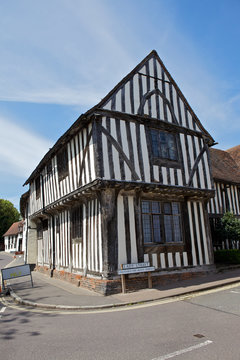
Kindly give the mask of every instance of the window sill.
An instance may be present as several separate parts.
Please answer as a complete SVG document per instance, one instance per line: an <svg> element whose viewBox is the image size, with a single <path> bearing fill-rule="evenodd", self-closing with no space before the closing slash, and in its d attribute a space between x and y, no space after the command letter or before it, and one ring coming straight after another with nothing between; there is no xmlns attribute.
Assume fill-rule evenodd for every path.
<svg viewBox="0 0 240 360"><path fill-rule="evenodd" d="M162 166L172 168L182 169L182 166L180 162L179 164L179 161L170 160L170 159L157 158L153 158L152 160L152 164L156 166Z"/></svg>

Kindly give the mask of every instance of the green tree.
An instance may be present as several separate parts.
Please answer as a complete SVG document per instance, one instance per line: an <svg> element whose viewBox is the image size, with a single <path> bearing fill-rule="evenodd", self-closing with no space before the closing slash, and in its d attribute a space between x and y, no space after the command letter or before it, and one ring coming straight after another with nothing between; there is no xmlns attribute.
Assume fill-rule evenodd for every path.
<svg viewBox="0 0 240 360"><path fill-rule="evenodd" d="M9 228L13 223L19 221L20 219L20 215L18 211L10 201L2 199L0 199L0 242L3 238L3 235Z"/></svg>
<svg viewBox="0 0 240 360"><path fill-rule="evenodd" d="M229 241L229 245L231 249L232 245L232 241L240 240L240 220L236 218L232 212L226 212L221 219L221 220L217 225L215 229L215 236L219 241L220 242L227 240Z"/></svg>
<svg viewBox="0 0 240 360"><path fill-rule="evenodd" d="M223 229L223 233L224 237L230 241L240 240L240 220L236 218L232 212L226 212L223 217L222 216L221 222Z"/></svg>

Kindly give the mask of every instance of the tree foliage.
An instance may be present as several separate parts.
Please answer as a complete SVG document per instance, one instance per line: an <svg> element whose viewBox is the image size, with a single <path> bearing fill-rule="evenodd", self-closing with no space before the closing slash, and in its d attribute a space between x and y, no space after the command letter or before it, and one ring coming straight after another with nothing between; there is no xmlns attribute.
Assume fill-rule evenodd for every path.
<svg viewBox="0 0 240 360"><path fill-rule="evenodd" d="M13 223L19 221L20 219L20 215L18 211L10 201L2 199L0 199L0 240L2 239L3 235L9 228Z"/></svg>
<svg viewBox="0 0 240 360"><path fill-rule="evenodd" d="M225 240L233 241L240 240L240 220L236 218L232 212L226 212L222 218L219 224L216 229L216 233L220 239Z"/></svg>

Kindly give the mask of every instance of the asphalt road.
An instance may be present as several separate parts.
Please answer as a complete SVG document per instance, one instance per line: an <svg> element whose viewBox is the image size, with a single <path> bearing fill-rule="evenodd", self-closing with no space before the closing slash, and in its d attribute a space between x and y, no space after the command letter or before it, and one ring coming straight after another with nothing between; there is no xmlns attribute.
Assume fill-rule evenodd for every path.
<svg viewBox="0 0 240 360"><path fill-rule="evenodd" d="M3 252L0 251L0 270L2 269L11 262L13 261L13 259L11 255L8 255Z"/></svg>
<svg viewBox="0 0 240 360"><path fill-rule="evenodd" d="M213 292L200 296L161 305L149 304L145 307L118 308L117 310L82 314L78 313L61 313L41 311L22 308L11 303L0 302L0 360L14 359L27 360L77 359L90 360L163 360L167 359L188 360L216 360L240 360L239 336L240 332L240 287L233 287L223 291Z"/></svg>

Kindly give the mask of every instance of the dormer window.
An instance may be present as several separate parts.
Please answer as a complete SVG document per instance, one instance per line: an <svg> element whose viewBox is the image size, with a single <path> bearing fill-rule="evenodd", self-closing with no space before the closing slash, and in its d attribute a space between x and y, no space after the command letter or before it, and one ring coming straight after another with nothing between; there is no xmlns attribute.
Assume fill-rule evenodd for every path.
<svg viewBox="0 0 240 360"><path fill-rule="evenodd" d="M157 159L164 159L174 161L178 161L178 155L176 139L175 134L157 130L151 129L150 132L151 139L152 153L154 160Z"/></svg>

